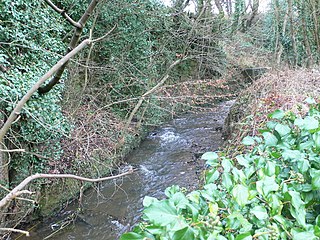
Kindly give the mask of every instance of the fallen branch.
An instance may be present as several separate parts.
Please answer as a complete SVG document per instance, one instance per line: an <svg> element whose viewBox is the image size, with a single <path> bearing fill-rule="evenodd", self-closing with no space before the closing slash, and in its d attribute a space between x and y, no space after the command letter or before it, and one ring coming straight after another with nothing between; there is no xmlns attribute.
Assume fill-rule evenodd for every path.
<svg viewBox="0 0 320 240"><path fill-rule="evenodd" d="M134 170L132 167L129 171L117 175L105 177L103 178L97 178L95 179L87 178L71 174L35 174L30 176L26 178L19 184L6 195L0 202L0 209L1 209L6 206L12 200L20 195L24 193L31 193L31 192L22 189L25 187L32 181L36 179L47 178L67 178L72 179L89 182L94 183L117 178L130 174L134 172Z"/></svg>

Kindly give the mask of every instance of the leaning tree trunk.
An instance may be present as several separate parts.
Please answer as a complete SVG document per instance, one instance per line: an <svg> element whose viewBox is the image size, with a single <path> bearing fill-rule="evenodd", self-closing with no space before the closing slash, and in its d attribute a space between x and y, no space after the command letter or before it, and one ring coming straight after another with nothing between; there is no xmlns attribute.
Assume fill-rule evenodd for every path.
<svg viewBox="0 0 320 240"><path fill-rule="evenodd" d="M45 0L55 11L59 13L69 21L75 28L74 33L71 39L67 52L68 53L74 49L77 45L81 36L84 27L87 21L96 7L99 1L100 0L92 0L85 12L82 16L78 22L74 22L68 15L66 15L64 10L60 9L56 6L49 0ZM49 92L60 80L68 63L67 61L64 65L62 65L53 78L46 85L39 88L38 91L41 95L42 94Z"/></svg>

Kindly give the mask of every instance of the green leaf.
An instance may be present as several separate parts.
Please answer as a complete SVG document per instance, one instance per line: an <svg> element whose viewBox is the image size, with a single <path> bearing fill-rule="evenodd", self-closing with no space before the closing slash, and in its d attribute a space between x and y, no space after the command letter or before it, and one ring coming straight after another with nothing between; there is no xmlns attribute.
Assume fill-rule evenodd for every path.
<svg viewBox="0 0 320 240"><path fill-rule="evenodd" d="M316 149L318 152L320 149L320 132L317 132L313 134L312 138L313 138Z"/></svg>
<svg viewBox="0 0 320 240"><path fill-rule="evenodd" d="M220 174L220 172L218 170L214 169L209 169L211 170L207 171L205 177L206 175L206 183L213 183L219 178Z"/></svg>
<svg viewBox="0 0 320 240"><path fill-rule="evenodd" d="M271 205L269 206L273 209L271 209L271 213L272 215L276 215L281 214L281 213L283 206L281 201L280 201L278 196L274 194L272 194L271 197L271 199L267 202Z"/></svg>
<svg viewBox="0 0 320 240"><path fill-rule="evenodd" d="M229 159L225 158L224 158L221 163L221 165L224 169L224 172L230 172L233 167L233 165Z"/></svg>
<svg viewBox="0 0 320 240"><path fill-rule="evenodd" d="M317 129L319 127L319 123L318 121L315 117L311 116L307 116L305 119L299 118L296 119L294 123L297 126L302 129L309 130Z"/></svg>
<svg viewBox="0 0 320 240"><path fill-rule="evenodd" d="M316 104L316 102L314 98L310 97L309 97L304 100L304 101L309 104Z"/></svg>
<svg viewBox="0 0 320 240"><path fill-rule="evenodd" d="M148 207L153 203L159 201L159 200L153 197L146 196L143 200L143 205L144 207Z"/></svg>
<svg viewBox="0 0 320 240"><path fill-rule="evenodd" d="M230 174L226 172L225 171L222 175L222 183L224 187L228 190L230 190L232 188L233 184L233 182Z"/></svg>
<svg viewBox="0 0 320 240"><path fill-rule="evenodd" d="M252 240L252 236L250 232L246 232L248 233L243 233L236 236L235 240Z"/></svg>
<svg viewBox="0 0 320 240"><path fill-rule="evenodd" d="M201 159L206 160L206 164L207 164L211 166L215 167L219 165L219 157L217 153L213 152L207 152L202 155Z"/></svg>
<svg viewBox="0 0 320 240"><path fill-rule="evenodd" d="M264 220L268 218L269 217L267 211L265 207L260 206L256 206L249 211L254 215L260 220Z"/></svg>
<svg viewBox="0 0 320 240"><path fill-rule="evenodd" d="M308 171L310 167L310 164L308 160L302 159L298 161L298 168L300 172L304 173Z"/></svg>
<svg viewBox="0 0 320 240"><path fill-rule="evenodd" d="M276 146L278 142L278 138L277 140L276 136L269 132L265 132L261 135L263 135L265 141L265 145L268 146Z"/></svg>
<svg viewBox="0 0 320 240"><path fill-rule="evenodd" d="M120 240L144 240L145 238L144 236L137 233L131 232L123 234L120 238Z"/></svg>
<svg viewBox="0 0 320 240"><path fill-rule="evenodd" d="M255 143L254 138L250 136L246 136L242 141L243 144L249 146L256 144Z"/></svg>
<svg viewBox="0 0 320 240"><path fill-rule="evenodd" d="M266 167L264 168L264 172L267 176L271 177L271 176L275 175L275 171L276 167L275 163L273 161L269 161L266 163Z"/></svg>
<svg viewBox="0 0 320 240"><path fill-rule="evenodd" d="M289 150L287 149L283 151L282 156L284 159L285 160L301 160L299 159L303 158L303 154L300 151L296 150Z"/></svg>
<svg viewBox="0 0 320 240"><path fill-rule="evenodd" d="M249 166L249 161L242 155L237 155L236 158L237 162L241 165L245 167L249 167L250 165Z"/></svg>
<svg viewBox="0 0 320 240"><path fill-rule="evenodd" d="M292 233L293 240L314 240L319 239L313 234L315 233L309 232L296 232Z"/></svg>
<svg viewBox="0 0 320 240"><path fill-rule="evenodd" d="M279 187L279 185L275 182L275 178L274 177L270 177L266 176L261 180L256 182L256 187L258 192L263 195L266 196L271 192L274 191L278 191Z"/></svg>
<svg viewBox="0 0 320 240"><path fill-rule="evenodd" d="M232 193L232 194L234 198L239 205L243 207L244 206L248 203L249 199L249 192L248 188L242 185L238 184L233 188Z"/></svg>
<svg viewBox="0 0 320 240"><path fill-rule="evenodd" d="M176 209L170 204L168 200L164 200L164 201L155 202L148 207L144 210L144 218L149 221L156 225L163 226L165 226L178 220L178 217Z"/></svg>
<svg viewBox="0 0 320 240"><path fill-rule="evenodd" d="M274 112L268 115L269 118L278 119L282 119L285 115L285 114L283 110L275 110Z"/></svg>
<svg viewBox="0 0 320 240"><path fill-rule="evenodd" d="M291 128L287 125L284 125L279 123L279 124L276 125L275 129L282 137L290 133L291 132Z"/></svg>
<svg viewBox="0 0 320 240"><path fill-rule="evenodd" d="M293 217L297 220L300 225L304 227L305 225L305 220L306 214L304 202L301 200L300 193L293 191L288 191L288 192L291 197L291 201L292 207L290 208L290 212Z"/></svg>
<svg viewBox="0 0 320 240"><path fill-rule="evenodd" d="M192 228L188 226L189 227L186 227L177 231L173 234L172 240L179 240L186 239L191 240L195 239L194 232Z"/></svg>
<svg viewBox="0 0 320 240"><path fill-rule="evenodd" d="M320 170L316 170L312 169L312 172L311 170L310 174L312 178L311 185L312 183L312 189L315 190L319 190L320 188Z"/></svg>
<svg viewBox="0 0 320 240"><path fill-rule="evenodd" d="M176 185L172 185L172 186L166 188L165 191L165 195L168 197L172 197L175 193L180 192L180 187Z"/></svg>
<svg viewBox="0 0 320 240"><path fill-rule="evenodd" d="M310 130L317 129L319 127L319 123L318 120L313 117L307 116L304 120L304 125L306 130Z"/></svg>
<svg viewBox="0 0 320 240"><path fill-rule="evenodd" d="M175 205L177 209L185 209L189 202L185 195L182 192L178 192L174 194L169 200Z"/></svg>

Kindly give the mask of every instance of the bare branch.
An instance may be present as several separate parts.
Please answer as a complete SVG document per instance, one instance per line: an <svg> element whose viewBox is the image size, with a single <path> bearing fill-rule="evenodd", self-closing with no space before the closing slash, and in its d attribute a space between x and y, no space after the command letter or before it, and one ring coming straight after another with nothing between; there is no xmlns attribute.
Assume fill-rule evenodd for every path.
<svg viewBox="0 0 320 240"><path fill-rule="evenodd" d="M13 228L0 228L0 231L2 231L15 232L25 234L28 238L30 235L28 231L26 231L22 230Z"/></svg>
<svg viewBox="0 0 320 240"><path fill-rule="evenodd" d="M54 10L58 13L62 15L65 19L75 27L78 28L82 28L82 25L79 23L75 21L67 14L65 10L59 8L53 3L49 0L45 0L46 3Z"/></svg>
<svg viewBox="0 0 320 240"><path fill-rule="evenodd" d="M54 74L57 70L61 68L61 66L65 64L66 62L80 51L89 44L91 43L91 40L87 39L81 43L74 49L66 55L51 68L47 73L42 76L39 80L23 97L18 103L7 119L6 121L0 130L0 142L2 142L5 135L11 126L12 124L19 115L24 105L46 80Z"/></svg>
<svg viewBox="0 0 320 240"><path fill-rule="evenodd" d="M78 27L75 28L74 33L71 39L67 52L72 51L76 46L81 36L83 28L85 25L88 19L94 10L97 5L99 1L100 0L92 0L88 6L85 12L82 16L78 22L81 26L80 28ZM68 61L66 61L58 70L55 75L46 85L41 87L38 91L40 94L44 94L48 92L59 82L66 67L68 63Z"/></svg>
<svg viewBox="0 0 320 240"><path fill-rule="evenodd" d="M112 176L110 176L102 178L90 179L92 178L87 178L71 174L35 174L30 176L26 178L19 184L6 195L0 202L0 209L6 206L12 200L18 196L24 193L26 193L30 194L32 192L22 189L25 187L32 181L36 179L47 178L57 178L55 179L62 178L67 178L72 179L89 182L93 183L103 181L109 180L121 177L130 174L134 172L133 168L130 169L130 170L124 173Z"/></svg>
<svg viewBox="0 0 320 240"><path fill-rule="evenodd" d="M147 96L151 94L157 90L157 89L163 85L168 78L169 77L169 73L173 67L179 64L182 60L180 59L178 59L170 65L165 74L156 86L155 86L151 89L146 92L142 95L134 109L132 111L128 119L125 127L125 131L127 130L133 118L136 113Z"/></svg>

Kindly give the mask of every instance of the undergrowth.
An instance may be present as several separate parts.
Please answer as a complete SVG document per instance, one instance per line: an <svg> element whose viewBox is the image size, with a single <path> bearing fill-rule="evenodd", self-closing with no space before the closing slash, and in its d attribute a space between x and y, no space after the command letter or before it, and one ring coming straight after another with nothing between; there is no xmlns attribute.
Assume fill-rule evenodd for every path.
<svg viewBox="0 0 320 240"><path fill-rule="evenodd" d="M120 240L135 239L189 239L233 239L240 240L259 239L263 240L272 239L319 239L320 235L319 199L320 179L320 104L316 104L310 97L307 101L310 106L308 113L303 117L288 111L277 110L268 115L269 119L264 128L259 130L259 134L245 137L242 142L246 149L244 153L230 159L224 152L207 152L201 157L206 161L205 182L203 188L187 194L177 186L173 186L166 189L166 199L160 200L150 197L146 197L143 203L145 208L142 222L134 228L133 232L123 234Z"/></svg>

